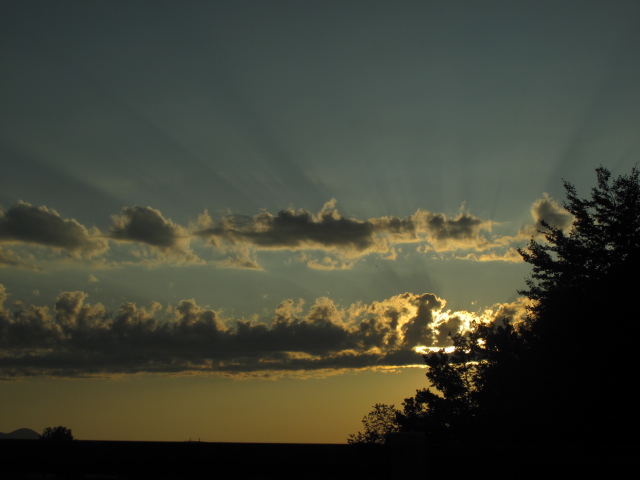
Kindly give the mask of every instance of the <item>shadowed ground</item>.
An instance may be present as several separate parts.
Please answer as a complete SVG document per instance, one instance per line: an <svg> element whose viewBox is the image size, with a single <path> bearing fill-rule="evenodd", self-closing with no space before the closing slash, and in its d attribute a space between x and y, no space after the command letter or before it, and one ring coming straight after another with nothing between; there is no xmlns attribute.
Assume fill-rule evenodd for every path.
<svg viewBox="0 0 640 480"><path fill-rule="evenodd" d="M428 445L419 447L368 445L203 443L197 442L130 442L96 441L45 442L32 440L1 440L0 447L2 479L37 479L41 478L68 479L215 478L231 476L245 478L366 479L385 478L461 478L480 475L496 478L531 478L547 475L573 476L578 473L608 473L621 472L635 463L638 445L559 445L487 444Z"/></svg>

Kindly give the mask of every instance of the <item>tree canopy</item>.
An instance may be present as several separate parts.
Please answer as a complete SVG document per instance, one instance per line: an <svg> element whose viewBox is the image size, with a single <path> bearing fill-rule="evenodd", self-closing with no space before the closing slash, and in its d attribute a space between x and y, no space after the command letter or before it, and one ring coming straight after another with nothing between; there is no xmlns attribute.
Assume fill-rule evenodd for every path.
<svg viewBox="0 0 640 480"><path fill-rule="evenodd" d="M396 411L393 405L379 404L375 404L372 411L364 417L362 421L364 428L364 432L360 432L349 436L348 443L360 443L381 444L385 444L385 435L398 431L399 427L396 422Z"/></svg>
<svg viewBox="0 0 640 480"><path fill-rule="evenodd" d="M67 428L63 426L59 426L55 427L49 427L45 428L40 436L40 440L55 441L69 441L74 439L72 434L72 430Z"/></svg>
<svg viewBox="0 0 640 480"><path fill-rule="evenodd" d="M543 222L544 241L532 240L518 252L532 267L532 272L520 294L529 298L531 305L525 321L515 324L507 318L492 324L478 324L471 333L455 336L453 353L441 351L423 356L429 368L426 375L435 390L419 389L414 397L405 399L402 410L395 410L395 422L382 422L392 431L423 431L430 441L468 442L477 440L535 442L628 442L640 424L635 397L637 337L640 332L639 314L634 302L640 256L640 188L638 168L613 180L608 170L600 166L597 170L597 186L592 189L590 198L581 199L572 183L564 182L567 198L562 206L575 217L569 232ZM389 418L388 407L378 405L372 413L381 412ZM355 435L350 441L366 442L369 437ZM373 425L375 418L364 417Z"/></svg>

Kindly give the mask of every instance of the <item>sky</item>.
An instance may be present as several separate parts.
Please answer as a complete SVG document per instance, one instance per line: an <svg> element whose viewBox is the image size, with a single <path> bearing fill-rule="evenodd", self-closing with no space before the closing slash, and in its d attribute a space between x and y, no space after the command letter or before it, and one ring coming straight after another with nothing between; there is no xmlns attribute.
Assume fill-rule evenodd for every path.
<svg viewBox="0 0 640 480"><path fill-rule="evenodd" d="M541 242L542 221L567 230L573 220L562 207L565 179L585 198L595 184L595 168L602 165L616 175L628 173L640 158L640 3L629 1L373 1L45 2L7 0L0 7L0 351L0 431L64 425L79 439L344 443L374 403L396 404L427 385L421 352L450 346L450 335L466 331L475 322L523 315L524 302L518 293L531 269L516 252L534 238Z"/></svg>

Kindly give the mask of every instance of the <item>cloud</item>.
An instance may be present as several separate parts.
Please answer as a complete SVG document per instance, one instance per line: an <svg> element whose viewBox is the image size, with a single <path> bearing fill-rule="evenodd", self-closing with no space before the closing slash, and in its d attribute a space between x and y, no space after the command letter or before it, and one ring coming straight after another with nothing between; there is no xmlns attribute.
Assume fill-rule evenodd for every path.
<svg viewBox="0 0 640 480"><path fill-rule="evenodd" d="M374 233L374 226L369 222L346 218L340 215L334 206L335 200L326 203L322 210L316 215L302 209L297 211L290 209L282 210L275 215L264 211L252 217L241 215L229 215L223 218L214 226L199 231L195 234L209 239L217 246L219 241L231 244L249 244L261 250L333 249L341 248L360 252L374 250L378 247Z"/></svg>
<svg viewBox="0 0 640 480"><path fill-rule="evenodd" d="M189 235L184 228L163 217L160 211L149 207L132 206L123 208L122 213L111 217L111 224L109 228L109 238L122 242L131 242L144 244L152 248L155 253L164 257L182 261L195 262L200 260L189 250Z"/></svg>
<svg viewBox="0 0 640 480"><path fill-rule="evenodd" d="M501 321L505 319L510 319L511 322L515 324L523 322L529 313L531 305L531 301L525 297L520 297L513 302L494 305L491 309L488 309L485 313L483 321L489 321L496 320Z"/></svg>
<svg viewBox="0 0 640 480"><path fill-rule="evenodd" d="M110 237L122 241L135 241L145 243L155 247L164 248L171 248L175 246L181 237L181 228L164 218L158 210L147 207L140 207L135 206L123 208L122 215L112 215L112 223L109 229Z"/></svg>
<svg viewBox="0 0 640 480"><path fill-rule="evenodd" d="M256 252L250 246L242 245L238 245L231 250L224 248L220 248L219 251L224 254L229 254L224 258L217 261L216 264L219 268L232 268L254 270L263 270L258 261Z"/></svg>
<svg viewBox="0 0 640 480"><path fill-rule="evenodd" d="M58 213L45 207L35 207L20 201L6 212L0 210L0 243L45 246L68 252L74 258L94 257L95 266L134 264L156 265L162 263L210 263L220 268L262 270L259 253L269 251L296 252L291 258L305 263L309 268L327 270L349 269L370 254L381 260L396 260L402 253L402 244L416 244L415 251L437 255L449 252L449 257L474 261L496 261L517 262L522 261L514 248L520 242L540 237L544 221L563 229L569 228L573 217L546 194L531 206L533 223L522 228L515 235L497 237L491 233L496 222L479 218L463 210L453 216L421 209L406 217L386 216L363 220L344 216L337 210L335 198L327 202L318 213L289 208L274 214L264 211L253 216L234 214L215 219L206 211L199 215L196 222L184 227L164 217L160 211L149 207L127 206L117 215L113 215L106 235L101 235L96 228L89 230L74 220L63 219ZM0 250L0 267L27 267L37 264L9 249ZM95 257L107 251L110 246L110 260Z"/></svg>
<svg viewBox="0 0 640 480"><path fill-rule="evenodd" d="M515 248L511 247L506 249L496 251L496 250L484 253L470 253L464 256L456 256L456 258L481 262L501 261L511 263L519 263L523 261L522 257Z"/></svg>
<svg viewBox="0 0 640 480"><path fill-rule="evenodd" d="M303 302L287 299L277 305L271 317L260 320L226 318L218 311L200 306L192 299L180 301L177 305L164 308L157 301L144 308L128 301L122 304L116 313L110 313L100 304L89 304L86 292L61 292L52 306L20 305L10 311L1 306L8 295L0 284L0 377L7 379L25 376L58 376L67 377L137 373L211 373L232 375L265 372L286 372L391 367L423 364L419 349L451 345L449 334L465 331L474 319L483 321L496 315L493 310L477 314L445 311L446 301L430 293L418 294L406 293L366 305L358 304L342 307L327 297L320 297L306 308ZM499 312L516 314L505 306Z"/></svg>
<svg viewBox="0 0 640 480"><path fill-rule="evenodd" d="M306 251L301 258L312 268L329 270L349 268L363 256L377 254L386 259L397 259L396 243L422 243L429 246L423 250L434 250L440 252L464 249L484 250L490 248L492 244L482 233L491 231L494 222L480 219L464 211L452 218L443 214L419 210L413 215L406 217L382 217L365 220L344 217L336 208L336 202L333 198L316 214L303 210L286 209L274 214L264 211L252 217L238 214L225 216L216 222L207 212L200 216L194 235L206 240L213 248L221 252L241 252L245 261L238 263L252 266L256 264L255 252L262 250L273 250ZM319 255L314 256L313 251L320 251ZM249 263L246 258L254 258Z"/></svg>
<svg viewBox="0 0 640 480"><path fill-rule="evenodd" d="M533 238L539 240L543 238L545 233L548 229L543 225L543 221L552 227L559 228L567 233L572 225L574 218L563 206L553 199L545 192L542 197L536 200L532 205L530 210L533 223L525 226L519 230L515 236L506 236L496 239L497 243L505 245L523 241L527 241Z"/></svg>
<svg viewBox="0 0 640 480"><path fill-rule="evenodd" d="M74 257L91 257L106 251L107 245L96 228L89 230L74 219L64 219L55 211L44 206L35 207L25 202L19 201L6 211L0 209L0 242L12 244L21 243L64 250Z"/></svg>
<svg viewBox="0 0 640 480"><path fill-rule="evenodd" d="M418 210L412 218L419 236L424 235L433 249L439 252L464 249L485 250L491 246L491 243L481 232L490 232L493 226L493 222L476 217L466 212L462 212L452 219L441 213L434 213L422 210Z"/></svg>
<svg viewBox="0 0 640 480"><path fill-rule="evenodd" d="M533 203L531 210L532 217L535 221L535 226L540 230L547 230L542 224L543 221L549 225L564 230L568 230L572 225L574 218L567 210L545 193L542 198Z"/></svg>
<svg viewBox="0 0 640 480"><path fill-rule="evenodd" d="M0 268L5 267L12 267L29 269L36 270L40 270L35 264L35 259L31 254L28 258L24 258L13 251L0 246Z"/></svg>
<svg viewBox="0 0 640 480"><path fill-rule="evenodd" d="M392 217L383 217L371 219L370 222L375 225L377 233L386 235L390 242L395 243L423 242L429 245L426 251L433 250L441 252L463 249L485 250L491 246L491 242L484 236L482 232L490 232L493 226L493 221L483 220L466 212L462 212L454 217L448 217L444 214L431 212L420 209L414 214L406 218Z"/></svg>

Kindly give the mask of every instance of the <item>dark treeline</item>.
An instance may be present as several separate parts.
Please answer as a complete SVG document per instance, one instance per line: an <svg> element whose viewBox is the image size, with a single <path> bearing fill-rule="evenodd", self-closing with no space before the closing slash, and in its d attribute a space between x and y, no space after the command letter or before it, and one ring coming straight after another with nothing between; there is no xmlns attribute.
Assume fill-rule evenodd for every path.
<svg viewBox="0 0 640 480"><path fill-rule="evenodd" d="M572 184L564 182L567 198L563 206L575 217L571 230L567 232L543 222L545 241L532 240L527 247L519 250L522 259L533 267L525 289L519 292L532 302L526 320L516 323L507 318L493 324L478 324L471 333L454 337L455 351L448 353L443 350L424 357L429 368L426 376L435 389L423 389L404 401L401 409L379 404L363 419L364 431L350 436L349 443L383 443L391 432L423 432L429 442L472 442L601 443L636 442L640 417L636 393L638 343L640 330L637 300L640 253L640 187L637 168L613 180L609 171L602 167L597 169L597 184L588 199L580 198Z"/></svg>

